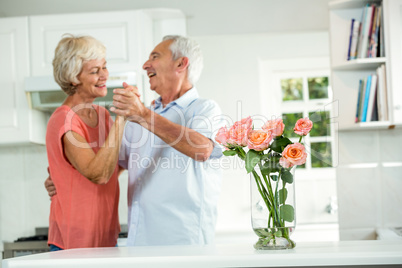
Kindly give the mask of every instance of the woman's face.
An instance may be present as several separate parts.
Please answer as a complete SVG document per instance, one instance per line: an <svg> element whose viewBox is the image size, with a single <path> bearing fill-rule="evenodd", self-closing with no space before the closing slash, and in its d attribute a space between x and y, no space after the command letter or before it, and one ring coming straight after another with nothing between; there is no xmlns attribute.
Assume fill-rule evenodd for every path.
<svg viewBox="0 0 402 268"><path fill-rule="evenodd" d="M83 63L83 67L81 72L78 76L78 80L81 82L77 86L77 92L81 95L86 98L93 98L102 97L106 96L107 92L106 82L109 76L108 70L106 66L106 59L100 59L98 60L91 60Z"/></svg>

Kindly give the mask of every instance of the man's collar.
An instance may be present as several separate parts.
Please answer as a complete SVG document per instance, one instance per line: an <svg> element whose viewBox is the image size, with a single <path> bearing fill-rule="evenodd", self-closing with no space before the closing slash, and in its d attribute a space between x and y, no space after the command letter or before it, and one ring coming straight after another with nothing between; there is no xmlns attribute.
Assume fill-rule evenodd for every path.
<svg viewBox="0 0 402 268"><path fill-rule="evenodd" d="M165 108L172 107L170 106L176 105L183 109L187 108L188 104L189 105L195 100L199 97L197 89L194 87L189 90L183 95L177 99L167 104ZM154 110L155 109L157 109L162 106L162 100L160 96L159 98L155 100Z"/></svg>

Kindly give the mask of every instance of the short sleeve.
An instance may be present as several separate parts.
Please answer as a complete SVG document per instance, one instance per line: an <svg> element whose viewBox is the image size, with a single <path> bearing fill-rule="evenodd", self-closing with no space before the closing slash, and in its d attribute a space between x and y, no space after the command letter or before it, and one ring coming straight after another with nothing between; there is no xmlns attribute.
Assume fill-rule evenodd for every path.
<svg viewBox="0 0 402 268"><path fill-rule="evenodd" d="M82 125L82 123L78 115L71 109L67 110L65 110L64 121L63 127L60 130L59 137L61 138L66 132L71 131L75 132L84 137L86 136L85 130Z"/></svg>

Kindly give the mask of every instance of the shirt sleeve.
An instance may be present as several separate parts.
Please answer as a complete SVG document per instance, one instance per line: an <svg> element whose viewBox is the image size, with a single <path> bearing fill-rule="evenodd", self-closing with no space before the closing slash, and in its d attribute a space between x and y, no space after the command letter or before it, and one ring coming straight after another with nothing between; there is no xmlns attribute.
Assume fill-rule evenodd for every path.
<svg viewBox="0 0 402 268"><path fill-rule="evenodd" d="M215 101L209 100L202 100L198 99L195 108L190 110L191 114L192 113L190 121L188 123L188 127L202 134L211 140L214 144L214 148L211 154L210 158L220 158L222 155L222 148L215 141L215 136L218 131L224 124L224 122L220 107Z"/></svg>
<svg viewBox="0 0 402 268"><path fill-rule="evenodd" d="M86 137L84 128L83 127L80 119L78 115L71 109L70 109L67 111L66 112L64 120L64 125L60 130L60 134L59 132L60 138L66 133L69 131L71 131L75 132L84 137Z"/></svg>

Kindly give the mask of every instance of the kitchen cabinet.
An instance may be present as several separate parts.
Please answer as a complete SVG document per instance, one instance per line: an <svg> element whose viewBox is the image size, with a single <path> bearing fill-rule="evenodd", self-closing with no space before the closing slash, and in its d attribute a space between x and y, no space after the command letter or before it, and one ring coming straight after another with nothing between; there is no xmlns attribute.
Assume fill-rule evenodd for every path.
<svg viewBox="0 0 402 268"><path fill-rule="evenodd" d="M402 125L402 77L400 74L402 70L401 58L402 36L401 10L402 4L402 0L364 0L360 1L350 0L337 0L329 2L329 8L330 24L329 28L330 36L331 64L332 75L331 76L334 99L339 104L337 122L339 125L339 130L356 130L393 128L393 125ZM356 20L362 21L363 10L366 5L374 3L382 6L384 44L385 52L385 56L373 58L360 58L353 60L347 60L351 23L352 17ZM386 68L386 78L388 94L388 120L384 121L379 121L355 123L356 108L358 95L359 80L364 78L371 74L375 73L377 68L384 63Z"/></svg>
<svg viewBox="0 0 402 268"><path fill-rule="evenodd" d="M0 18L0 90L1 94L0 103L0 144L12 144L28 142L44 143L45 132L45 128L36 128L37 124L46 126L47 115L38 111L30 110L27 101L24 90L24 80L29 74L28 17L17 17L15 18Z"/></svg>
<svg viewBox="0 0 402 268"><path fill-rule="evenodd" d="M141 41L138 30L140 22L140 11L130 10L132 11L103 12L49 15L29 17L30 42L31 68L31 76L51 76L53 73L52 61L54 57L54 50L63 35L67 33L78 35L90 35L101 41L107 48L107 56L108 68L114 72L133 71L139 72L139 48Z"/></svg>
<svg viewBox="0 0 402 268"><path fill-rule="evenodd" d="M142 99L147 106L156 96L149 89L148 79L141 67L156 44L160 42L164 35L171 34L186 35L185 15L179 10L169 9L150 9L148 10L134 10L48 15L43 15L13 18L0 18L0 74L1 92L3 96L0 101L1 106L0 129L3 133L0 137L0 144L21 143L33 142L41 144L45 143L46 124L50 114L40 111L30 109L25 92L25 78L30 77L46 76L53 77L52 61L54 56L54 51L63 34L68 33L78 35L91 35L104 43L107 49L107 59L109 71L114 73L127 72L136 72L137 86L142 93Z"/></svg>

